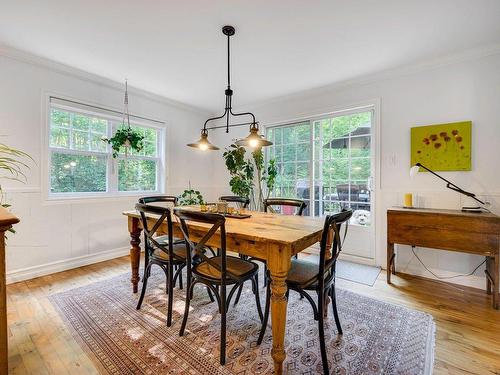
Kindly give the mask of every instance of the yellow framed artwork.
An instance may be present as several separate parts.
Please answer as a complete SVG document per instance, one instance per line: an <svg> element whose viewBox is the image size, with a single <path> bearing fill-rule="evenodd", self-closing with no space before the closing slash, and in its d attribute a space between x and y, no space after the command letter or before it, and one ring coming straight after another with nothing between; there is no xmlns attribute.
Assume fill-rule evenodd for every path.
<svg viewBox="0 0 500 375"><path fill-rule="evenodd" d="M472 121L460 122L414 127L411 128L411 165L413 166L418 162L435 171L471 171L471 133ZM421 168L420 171L426 171Z"/></svg>

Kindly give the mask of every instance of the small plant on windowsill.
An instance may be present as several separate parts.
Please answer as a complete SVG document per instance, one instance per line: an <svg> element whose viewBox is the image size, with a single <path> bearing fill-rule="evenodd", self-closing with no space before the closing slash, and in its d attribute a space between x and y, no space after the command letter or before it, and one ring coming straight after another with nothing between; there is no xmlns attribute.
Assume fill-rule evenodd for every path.
<svg viewBox="0 0 500 375"><path fill-rule="evenodd" d="M117 129L113 137L109 138L104 136L101 139L111 145L113 158L117 158L123 148L126 156L128 155L129 149L138 152L142 150L144 146L143 142L144 138L144 135L137 131L132 129L130 122L130 116L128 106L129 102L128 95L128 83L126 79L125 83L124 108L121 128Z"/></svg>
<svg viewBox="0 0 500 375"><path fill-rule="evenodd" d="M185 190L181 193L178 198L178 206L199 205L204 204L204 200L202 195L199 190L195 190L191 188L191 184L189 182L189 188Z"/></svg>

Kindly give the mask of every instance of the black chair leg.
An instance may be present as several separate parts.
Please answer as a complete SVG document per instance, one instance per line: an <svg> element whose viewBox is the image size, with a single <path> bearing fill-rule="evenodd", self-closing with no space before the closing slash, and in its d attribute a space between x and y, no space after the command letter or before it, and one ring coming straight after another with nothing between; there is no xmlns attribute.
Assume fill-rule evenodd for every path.
<svg viewBox="0 0 500 375"><path fill-rule="evenodd" d="M338 332L341 336L343 333L338 314L336 300L335 288L333 285L330 289L330 294L332 306L332 308L337 329Z"/></svg>
<svg viewBox="0 0 500 375"><path fill-rule="evenodd" d="M270 296L271 292L269 284L266 288L266 299L265 306L264 315L262 323L262 326L257 343L259 345L261 344L266 330L269 317L270 307Z"/></svg>
<svg viewBox="0 0 500 375"><path fill-rule="evenodd" d="M238 303L242 292L243 287L243 283L242 283L239 288L237 294L236 298L235 299L234 305L235 307Z"/></svg>
<svg viewBox="0 0 500 375"><path fill-rule="evenodd" d="M318 294L318 323L320 342L320 349L323 367L323 373L329 375L328 361L326 351L325 337L324 326L324 316L325 296L325 292L321 290Z"/></svg>
<svg viewBox="0 0 500 375"><path fill-rule="evenodd" d="M256 305L259 316L261 323L263 322L263 317L262 310L260 302L259 294L258 289L258 274L256 274L254 278L250 281L252 281L253 290L255 297L256 301Z"/></svg>
<svg viewBox="0 0 500 375"><path fill-rule="evenodd" d="M226 286L221 284L220 293L221 301L220 305L221 317L221 330L220 341L221 339L220 346L220 364L225 366L226 356L226 314L227 310L226 303Z"/></svg>
<svg viewBox="0 0 500 375"><path fill-rule="evenodd" d="M183 288L183 283L182 268L181 271L179 273L179 289L182 290Z"/></svg>
<svg viewBox="0 0 500 375"><path fill-rule="evenodd" d="M264 264L264 279L263 286L266 287L267 287L268 283L267 272L268 274L267 264Z"/></svg>
<svg viewBox="0 0 500 375"><path fill-rule="evenodd" d="M209 287L207 285L206 289L209 297L212 303L213 302L215 301L212 293Z"/></svg>
<svg viewBox="0 0 500 375"><path fill-rule="evenodd" d="M136 308L138 310L140 309L144 298L147 286L147 282L149 277L149 269L151 268L151 264L147 264L144 271L143 282L141 294L137 305Z"/></svg>
<svg viewBox="0 0 500 375"><path fill-rule="evenodd" d="M192 283L190 275L188 275L187 285L186 286L187 292L185 304L185 309L183 319L179 333L180 336L183 336L184 334L188 316L190 303L192 296L195 283Z"/></svg>
<svg viewBox="0 0 500 375"><path fill-rule="evenodd" d="M173 301L173 267L171 263L170 262L168 267L167 284L168 292L167 313L167 327L170 327L172 323Z"/></svg>

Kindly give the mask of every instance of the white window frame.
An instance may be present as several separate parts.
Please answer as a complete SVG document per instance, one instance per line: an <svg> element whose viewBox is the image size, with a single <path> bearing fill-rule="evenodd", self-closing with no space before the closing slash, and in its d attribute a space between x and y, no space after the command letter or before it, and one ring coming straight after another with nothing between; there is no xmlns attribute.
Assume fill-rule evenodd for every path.
<svg viewBox="0 0 500 375"><path fill-rule="evenodd" d="M136 126L155 129L157 133L157 157L127 155L127 159L155 160L157 164L156 173L156 190L118 191L118 161L124 159L124 155L119 155L116 159L112 157L111 144L106 146L107 152L76 150L50 146L51 118L51 109L56 108L65 111L108 120L107 136L111 137L123 119L118 115L112 115L92 110L96 105L77 100L59 95L57 97L89 107L84 109L75 106L51 103L50 98L55 95L47 93L45 97L44 115L45 119L42 136L44 153L42 171L44 189L46 201L60 201L85 199L120 198L133 197L143 195L150 195L163 194L165 190L166 178L166 165L165 161L166 145L166 129L163 122L158 121L158 127L149 123L136 118L131 118L131 125ZM51 177L50 172L51 156L54 151L78 155L101 155L106 157L106 166L107 176L105 192L77 192L55 193L51 192ZM109 112L115 112L119 110L109 108Z"/></svg>
<svg viewBox="0 0 500 375"><path fill-rule="evenodd" d="M377 188L373 180L379 181L378 175L380 170L378 150L377 143L379 138L378 119L379 103L377 99L363 104L352 106L346 106L342 109L315 115L306 116L286 121L282 121L270 124L264 125L266 138L270 129L296 125L303 123L308 123L311 129L310 136L309 175L309 216L314 216L315 208L314 190L315 168L314 151L315 153L314 140L314 122L323 119L343 116L372 111L371 122L371 156L372 160L371 173L371 178L369 182L369 187L372 195L370 204L376 212L376 205L375 196ZM265 155L266 163L270 158L266 151ZM370 226L375 227L375 216Z"/></svg>

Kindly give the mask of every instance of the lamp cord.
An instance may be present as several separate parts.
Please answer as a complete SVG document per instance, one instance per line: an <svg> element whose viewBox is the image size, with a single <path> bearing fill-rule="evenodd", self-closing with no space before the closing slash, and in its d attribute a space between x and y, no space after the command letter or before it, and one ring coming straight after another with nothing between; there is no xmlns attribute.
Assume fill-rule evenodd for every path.
<svg viewBox="0 0 500 375"><path fill-rule="evenodd" d="M438 279L442 280L451 279L455 278L460 277L472 276L486 261L486 259L480 263L477 267L475 267L473 271L467 274L462 274L451 276L439 276L429 269L418 256L415 251L414 247L412 245L412 253L424 268L426 270L431 274Z"/></svg>

